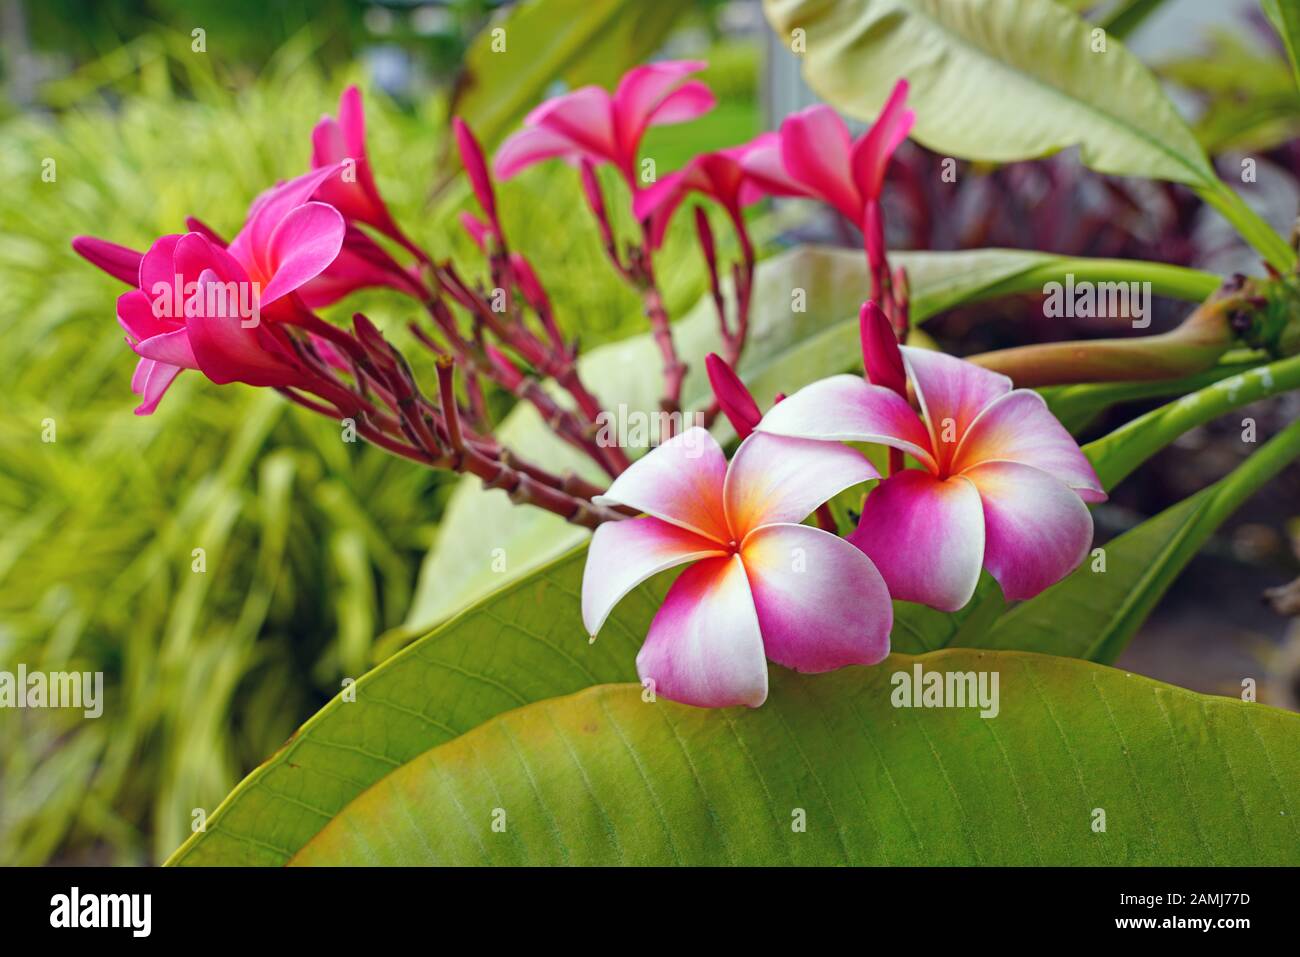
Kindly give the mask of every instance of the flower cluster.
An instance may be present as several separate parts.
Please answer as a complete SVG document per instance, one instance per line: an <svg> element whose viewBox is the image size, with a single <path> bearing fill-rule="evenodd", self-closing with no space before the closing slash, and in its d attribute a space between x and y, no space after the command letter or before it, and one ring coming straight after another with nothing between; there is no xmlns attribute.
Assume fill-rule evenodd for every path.
<svg viewBox="0 0 1300 957"><path fill-rule="evenodd" d="M452 132L480 214L463 213L461 223L487 259L485 279L468 280L451 260L436 261L396 223L378 189L367 151L361 95L352 87L312 132L309 170L257 196L241 229L228 243L197 218L140 253L90 236L73 239L77 252L132 288L118 298L117 317L138 360L131 388L142 397L136 414L151 414L181 371L196 370L213 382L272 387L305 409L348 422L368 441L427 466L476 475L488 487L592 529L581 612L592 640L622 596L658 572L689 564L672 586L637 659L638 672L666 697L702 706L759 705L767 698L767 659L809 673L880 661L888 652L894 598L952 611L967 603L984 568L1011 599L1028 598L1077 566L1092 539L1088 504L1105 497L1086 458L1035 393L1014 389L1010 379L948 356L903 345L909 325L906 274L889 269L879 206L887 165L914 122L900 80L872 127L855 141L832 109L814 106L748 143L701 155L662 177L642 175L640 142L649 126L692 120L714 107L713 94L695 76L705 64L685 61L643 65L625 75L614 92L585 86L535 108L489 163L469 126L455 117ZM493 182L555 157L575 165L609 262L640 296L664 366L663 410L679 411L686 363L678 357L654 262L674 214L695 195L719 206L736 235L739 259L732 265L729 308L710 220L698 205L694 223L717 310L719 352L704 359L715 398L704 419L724 414L742 439L730 462L706 428L686 428L637 461L597 437L603 406L581 381L576 343L565 336L553 303L530 260L507 242ZM757 257L743 209L765 196L798 196L823 202L861 229L873 296L860 317L865 377L835 376L776 400L766 414L734 371L745 348ZM526 460L494 438L484 393L489 383L532 405L559 438L588 456L612 481L607 488ZM383 286L410 298L420 315L407 329L434 356L438 389L426 397L407 358L360 312L344 330L316 313L359 289ZM604 165L616 172L639 234L619 238L598 171ZM873 481L854 533L839 536L827 501ZM889 447L884 475L850 442Z"/></svg>

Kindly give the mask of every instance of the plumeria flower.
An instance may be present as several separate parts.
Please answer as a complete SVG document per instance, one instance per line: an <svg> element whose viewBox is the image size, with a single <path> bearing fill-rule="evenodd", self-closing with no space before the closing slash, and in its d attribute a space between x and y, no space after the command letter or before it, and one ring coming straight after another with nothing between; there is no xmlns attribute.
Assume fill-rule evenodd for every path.
<svg viewBox="0 0 1300 957"><path fill-rule="evenodd" d="M922 468L901 470L880 483L867 497L858 529L848 538L878 566L894 598L923 603L948 612L962 608L972 596L983 566L997 580L1008 600L1028 599L1065 576L1084 559L1092 539L1092 518L1085 504L1107 498L1089 461L1037 392L1013 389L1011 379L952 356L895 344L920 409L919 416L896 390L847 374L810 384L767 412L756 433L826 440L880 443L912 455ZM869 353L866 367L889 370L891 363ZM883 338L864 335L864 346L884 349Z"/></svg>
<svg viewBox="0 0 1300 957"><path fill-rule="evenodd" d="M633 508L645 517L605 523L596 530L589 550L582 588L583 621L593 640L617 603L641 582L664 570L691 563L672 585L637 658L638 675L666 698L698 706L761 705L768 694L766 659L803 672L822 672L850 665L878 663L887 653L893 613L889 595L879 572L863 553L832 533L798 523L837 492L878 476L871 464L856 451L844 445L753 434L741 444L730 464L708 431L696 426L677 435L632 464L596 502Z"/></svg>
<svg viewBox="0 0 1300 957"><path fill-rule="evenodd" d="M854 142L843 119L829 106L815 105L784 119L778 136L773 135L746 154L743 164L748 174L772 194L810 197L827 203L864 231L870 244L878 245L878 204L889 160L910 131L916 115L904 105L908 89L906 80L899 80L872 127ZM872 249L873 257L883 255L883 250Z"/></svg>
<svg viewBox="0 0 1300 957"><path fill-rule="evenodd" d="M762 183L747 174L743 165L746 156L756 150L767 148L768 140L761 138L748 144L694 157L683 169L663 176L635 196L633 210L638 220L649 220L651 248L659 249L672 216L686 197L693 192L709 197L725 209L741 235L745 234L741 210L768 194Z"/></svg>
<svg viewBox="0 0 1300 957"><path fill-rule="evenodd" d="M509 137L500 147L493 162L497 177L503 180L540 161L558 156L575 161L585 159L594 164L607 162L615 165L634 192L637 188L635 168L640 142L647 127L689 121L709 111L716 104L713 94L703 82L684 79L707 65L698 61L666 61L636 67L624 75L613 95L598 86L587 86L552 99L538 106L524 118L525 128Z"/></svg>
<svg viewBox="0 0 1300 957"><path fill-rule="evenodd" d="M325 168L269 190L254 203L247 223L226 249L203 231L161 236L140 258L135 280L137 288L118 297L117 314L130 346L140 358L131 387L143 400L136 414L151 414L180 371L196 368L217 384L239 381L254 385L282 386L300 384L304 379L288 342L271 320L276 318L293 320L301 306L291 301L291 294L324 272L339 254L345 230L342 216L328 204L307 201L320 182L337 171ZM77 237L73 248L120 279L127 277L131 251L87 237Z"/></svg>
<svg viewBox="0 0 1300 957"><path fill-rule="evenodd" d="M183 369L197 369L218 385L237 381L259 386L301 385L305 379L291 347L274 323L262 321L255 311L275 300L260 299L246 269L232 255L196 232L159 238L144 256L141 265L141 288L121 295L116 312L134 352L141 357L131 388L144 399L136 414L151 414L173 380ZM180 308L159 308L163 302L179 304Z"/></svg>

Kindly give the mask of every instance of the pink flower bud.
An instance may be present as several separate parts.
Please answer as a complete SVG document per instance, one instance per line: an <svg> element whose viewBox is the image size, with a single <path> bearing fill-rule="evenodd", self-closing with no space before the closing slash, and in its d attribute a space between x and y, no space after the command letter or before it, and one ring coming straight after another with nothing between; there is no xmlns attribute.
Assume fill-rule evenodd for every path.
<svg viewBox="0 0 1300 957"><path fill-rule="evenodd" d="M481 148L469 127L458 117L453 117L453 128L461 160L478 202L495 230L499 231L493 188Z"/></svg>
<svg viewBox="0 0 1300 957"><path fill-rule="evenodd" d="M128 248L90 236L77 236L71 240L72 249L91 263L112 276L135 287L139 279L139 271L142 254Z"/></svg>
<svg viewBox="0 0 1300 957"><path fill-rule="evenodd" d="M873 384L885 387L905 398L907 394L906 376L898 341L887 317L874 301L867 300L860 310L860 339L867 380Z"/></svg>
<svg viewBox="0 0 1300 957"><path fill-rule="evenodd" d="M710 353L706 358L706 368L712 389L720 407L741 439L750 435L763 417L751 393L727 363L718 354Z"/></svg>

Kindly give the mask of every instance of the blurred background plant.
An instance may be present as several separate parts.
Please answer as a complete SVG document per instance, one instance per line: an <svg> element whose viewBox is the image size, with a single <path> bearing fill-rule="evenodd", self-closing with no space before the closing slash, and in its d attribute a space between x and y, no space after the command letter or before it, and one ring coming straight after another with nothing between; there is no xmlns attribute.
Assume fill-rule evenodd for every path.
<svg viewBox="0 0 1300 957"><path fill-rule="evenodd" d="M207 811L341 687L411 637L401 629L452 483L362 444L346 444L328 424L270 394L183 377L152 419L131 416L130 367L111 305L121 288L70 252L69 237L88 232L140 249L193 214L231 236L258 191L306 167L310 127L349 81L366 91L370 149L380 187L400 222L435 254L482 262L454 218L470 200L449 165L444 132L450 111L466 114L490 148L543 95L583 82L612 83L625 67L657 53L704 58L720 106L700 122L651 130L645 149L666 172L703 150L737 143L765 127L760 77L773 75L772 41L757 4L746 0L531 0L539 18L519 39L538 47L531 73L502 76L483 55L484 26L503 3L213 0L0 0L0 183L0 386L11 408L0 422L0 669L104 671L104 717L85 722L77 712L0 710L0 864L158 862L187 835L196 807ZM1186 190L1092 175L1068 155L996 168L961 164L960 189L945 187L934 172L941 158L910 144L890 172L890 240L895 247L946 249L998 244L1066 253L1147 258L1227 272L1254 263L1223 247L1202 205ZM1281 643L1285 626L1253 598L1298 573L1295 467L1253 500L1191 567L1119 664L1199 690L1235 692L1218 674L1280 674L1268 700L1295 708L1295 655ZM1151 58L1188 95L1207 148L1235 163L1233 150L1256 149L1294 184L1300 160L1295 140L1300 104L1279 44L1252 18L1238 18L1199 53ZM542 272L566 328L588 348L644 329L637 300L605 266L572 171L553 163L500 186L506 229ZM1245 454L1234 420L1197 429L1142 471L1097 518L1105 534L1117 532L1224 474ZM929 330L959 354L1016 342L1101 333L1098 327L1047 319L1032 295L950 312ZM660 262L672 315L681 316L705 290L688 216L678 217ZM377 292L348 300L335 317L363 308L410 355L401 300ZM778 241L858 241L839 223L801 224ZM1264 436L1299 411L1285 398L1250 410ZM1169 31L1157 17L1183 2L1074 5L1157 10L1144 29ZM1118 424L1144 408L1132 404L1095 427ZM1163 303L1157 324L1175 322L1178 311ZM194 29L203 28L205 52L195 53ZM41 178L44 160L54 161L54 182ZM57 441L41 441L49 419Z"/></svg>

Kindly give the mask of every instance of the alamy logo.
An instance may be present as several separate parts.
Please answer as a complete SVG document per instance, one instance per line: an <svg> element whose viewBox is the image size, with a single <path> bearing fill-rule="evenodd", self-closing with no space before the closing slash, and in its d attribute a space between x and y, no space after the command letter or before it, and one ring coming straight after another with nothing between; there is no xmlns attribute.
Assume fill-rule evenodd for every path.
<svg viewBox="0 0 1300 957"><path fill-rule="evenodd" d="M925 671L918 661L911 671L897 671L890 677L894 690L891 694L891 703L897 708L980 708L980 718L995 718L999 712L999 672L963 672Z"/></svg>
<svg viewBox="0 0 1300 957"><path fill-rule="evenodd" d="M81 894L78 887L73 886L69 894L56 894L51 899L50 926L56 928L130 928L134 937L149 937L151 930L151 894Z"/></svg>
<svg viewBox="0 0 1300 957"><path fill-rule="evenodd" d="M36 709L41 708L81 708L86 718L99 718L103 710L102 692L103 672L28 672L25 664L20 664L16 673L0 670L0 708Z"/></svg>
<svg viewBox="0 0 1300 957"><path fill-rule="evenodd" d="M1047 283L1043 288L1046 299L1043 306L1045 316L1052 318L1130 318L1133 328L1145 330L1151 323L1151 285L1150 281L1106 282L1076 281L1073 273L1067 273L1064 284L1055 281Z"/></svg>

